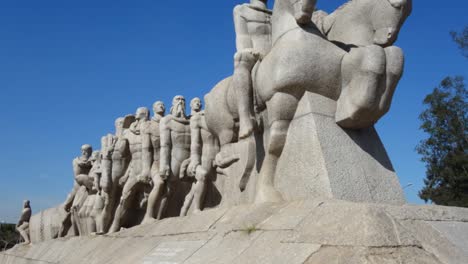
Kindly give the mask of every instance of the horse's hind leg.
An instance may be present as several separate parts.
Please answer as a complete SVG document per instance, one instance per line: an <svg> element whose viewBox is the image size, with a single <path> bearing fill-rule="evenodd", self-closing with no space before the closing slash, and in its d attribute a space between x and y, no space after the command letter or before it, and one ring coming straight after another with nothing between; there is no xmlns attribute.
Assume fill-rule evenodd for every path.
<svg viewBox="0 0 468 264"><path fill-rule="evenodd" d="M395 46L391 46L384 49L386 56L386 71L385 85L386 89L381 98L379 108L380 115L387 113L390 108L394 92L398 83L401 78L403 72L404 62L404 57L403 52L400 48Z"/></svg>
<svg viewBox="0 0 468 264"><path fill-rule="evenodd" d="M337 108L335 118L337 123L341 126L347 128L361 128L368 127L374 124L379 118L378 113L380 100L385 90L385 85L381 85L385 72L386 56L383 48L379 46L373 45L372 46L353 48L349 53L344 56L342 63L342 90L339 98L337 102Z"/></svg>
<svg viewBox="0 0 468 264"><path fill-rule="evenodd" d="M271 100L267 102L267 106L269 125L269 133L265 149L266 149L266 153L258 179L255 203L272 202L279 202L283 200L282 196L274 186L274 180L277 164L284 148L290 123L293 118L298 105L299 97L284 93L276 93Z"/></svg>

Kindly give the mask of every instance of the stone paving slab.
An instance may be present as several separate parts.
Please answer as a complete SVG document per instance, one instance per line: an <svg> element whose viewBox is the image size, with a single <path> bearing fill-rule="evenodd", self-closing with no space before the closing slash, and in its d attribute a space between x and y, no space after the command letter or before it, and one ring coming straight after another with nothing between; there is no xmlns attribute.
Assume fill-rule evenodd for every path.
<svg viewBox="0 0 468 264"><path fill-rule="evenodd" d="M45 241L28 245L18 245L8 251L0 253L0 264L115 264L145 264L248 263L261 263L316 264L329 263L344 264L365 263L374 264L387 263L464 264L468 263L467 239L468 235L468 224L465 220L466 209L434 206L384 206L376 204L355 203L337 200L305 200L286 203L238 206L227 209L213 209L185 217L166 219L124 230L114 234L98 236L71 237Z"/></svg>

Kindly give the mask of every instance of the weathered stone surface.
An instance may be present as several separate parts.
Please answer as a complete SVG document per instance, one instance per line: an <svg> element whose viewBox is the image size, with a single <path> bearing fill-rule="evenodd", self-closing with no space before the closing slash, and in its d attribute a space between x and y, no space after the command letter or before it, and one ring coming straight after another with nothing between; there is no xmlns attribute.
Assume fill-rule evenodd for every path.
<svg viewBox="0 0 468 264"><path fill-rule="evenodd" d="M420 248L414 247L390 248L375 248L351 247L323 246L319 251L311 256L305 264L323 263L342 264L408 264L438 264L443 263L434 258L434 256Z"/></svg>
<svg viewBox="0 0 468 264"><path fill-rule="evenodd" d="M263 232L248 249L244 252L236 259L231 263L237 263L241 264L246 263L259 263L280 264L284 263L293 264L303 264L309 257L309 256L316 252L321 246L317 244L303 243L293 243L283 242L281 239L289 235L288 232L282 231L272 231L270 232Z"/></svg>
<svg viewBox="0 0 468 264"><path fill-rule="evenodd" d="M30 220L30 236L33 243L37 242L51 239L57 237L62 224L60 220L64 219L66 213L60 205L56 207L50 208L33 215Z"/></svg>
<svg viewBox="0 0 468 264"><path fill-rule="evenodd" d="M290 128L285 146L284 153L278 162L278 170L275 177L275 186L282 193L286 200L292 200L310 198L332 198L360 202L366 202L392 204L404 204L403 193L396 174L384 148L374 128L358 130L349 130L339 127L333 119L336 106L336 102L323 96L307 93L302 99Z"/></svg>
<svg viewBox="0 0 468 264"><path fill-rule="evenodd" d="M110 235L73 237L63 238L25 245L19 245L5 252L0 253L0 264L89 263L97 264L112 263L143 263L147 264L160 263L293 263L316 264L329 263L346 264L361 263L378 264L382 263L467 264L468 258L465 244L468 233L468 226L464 219L466 209L431 206L397 206L356 203L344 201L323 199L298 201L286 203L236 206L230 209L223 208L206 210L198 214L175 218L169 218L128 229Z"/></svg>
<svg viewBox="0 0 468 264"><path fill-rule="evenodd" d="M172 242L165 242L161 243L148 254L144 259L143 264L154 264L177 263L181 263L183 262L204 245L207 241L174 241Z"/></svg>

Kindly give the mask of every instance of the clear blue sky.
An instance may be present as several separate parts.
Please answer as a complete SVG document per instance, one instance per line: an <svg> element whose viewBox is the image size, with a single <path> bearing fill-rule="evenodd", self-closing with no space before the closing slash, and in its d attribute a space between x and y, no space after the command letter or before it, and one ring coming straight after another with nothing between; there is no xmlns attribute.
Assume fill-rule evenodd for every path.
<svg viewBox="0 0 468 264"><path fill-rule="evenodd" d="M165 1L143 0L136 1L104 0L97 1L29 0L2 0L0 4L0 127L0 221L16 222L24 198L30 199L34 211L57 205L63 201L73 185L71 160L78 155L81 144L88 143L98 147L100 137L113 130L114 118L132 112L139 106L150 106L156 100L164 100L168 105L174 95L181 94L187 97L202 96L221 79L232 73L232 60L235 47L232 14L233 5L244 1ZM404 190L409 203L422 203L416 192L421 188L425 170L414 150L415 146L424 136L419 129L418 115L422 109L422 100L444 76L456 74L467 76L467 60L462 57L447 33L451 30L461 30L468 22L468 1L464 0L414 0L413 14L404 26L397 44L404 49L407 58L405 73L396 92L390 113L379 122L377 128L403 185L410 183L415 185ZM330 12L346 1L340 0L318 0L318 7Z"/></svg>

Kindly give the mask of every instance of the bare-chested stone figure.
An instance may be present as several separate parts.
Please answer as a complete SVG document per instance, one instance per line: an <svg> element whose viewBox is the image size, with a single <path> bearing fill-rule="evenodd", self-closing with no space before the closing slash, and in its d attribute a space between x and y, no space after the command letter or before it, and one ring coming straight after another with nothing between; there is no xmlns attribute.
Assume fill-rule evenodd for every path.
<svg viewBox="0 0 468 264"><path fill-rule="evenodd" d="M101 167L102 175L99 182L98 193L100 199L103 207L100 213L96 217L96 224L97 234L103 234L107 232L111 223L114 211L118 198L117 196L119 188L118 180L124 175L129 163L128 150L128 141L123 139L123 135L129 127L135 120L133 114L125 117L120 117L115 120L115 135L109 134L101 138L102 156Z"/></svg>
<svg viewBox="0 0 468 264"><path fill-rule="evenodd" d="M74 181L74 185L72 190L68 196L64 204L65 211L69 211L72 204L75 196L80 186L92 187L92 183L88 175L92 167L92 163L91 159L92 149L91 145L86 144L81 147L81 156L74 159L73 162Z"/></svg>
<svg viewBox="0 0 468 264"><path fill-rule="evenodd" d="M153 104L153 109L154 115L151 119L147 130L145 134L147 136L150 138L153 156L151 168L151 176L153 183L153 187L149 195L146 213L144 218L143 223L147 222L155 218L159 219L162 217L159 215L155 216L156 208L160 203L161 195L159 195L162 191L164 186L161 178L159 174L160 158L160 124L161 120L164 116L165 112L165 106L163 102L158 101Z"/></svg>
<svg viewBox="0 0 468 264"><path fill-rule="evenodd" d="M28 244L30 243L29 224L32 212L30 205L30 201L29 200L25 200L23 204L23 209L20 217L18 222L16 226L16 229L20 234L24 241L24 244Z"/></svg>
<svg viewBox="0 0 468 264"><path fill-rule="evenodd" d="M150 173L152 156L150 147L150 143L145 143L143 135L149 124L149 110L145 107L141 107L137 109L135 117L136 121L132 123L130 127L122 138L122 144L123 148L118 151L125 154L126 150L124 149L128 147L131 160L127 170L122 178L120 178L119 183L125 183L122 192L119 204L116 210L113 222L109 232L115 232L119 231L131 206L138 191L142 191L145 184L149 185L151 181Z"/></svg>
<svg viewBox="0 0 468 264"><path fill-rule="evenodd" d="M236 45L237 51L234 57L234 72L232 78L233 89L237 94L237 103L239 118L239 138L245 138L252 134L254 128L253 113L254 101L253 103L252 81L251 72L256 63L264 57L269 51L271 47L271 25L270 20L272 13L266 6L267 0L251 0L249 4L238 5L233 9L234 21L236 36Z"/></svg>
<svg viewBox="0 0 468 264"><path fill-rule="evenodd" d="M74 185L72 190L67 197L67 198L63 205L63 209L67 212L65 216L62 220L61 227L59 231L59 236L61 237L66 235L70 227L72 226L71 213L72 206L74 202L76 194L81 186L84 186L90 189L92 188L93 182L88 175L91 169L93 164L91 159L92 149L91 145L86 144L81 147L81 156L74 159L72 163L73 164L74 180Z"/></svg>
<svg viewBox="0 0 468 264"><path fill-rule="evenodd" d="M202 109L202 104L200 98L194 98L190 103L192 111L190 120L191 136L191 149L190 162L187 169L187 176L195 178L195 182L186 197L180 215L184 217L187 213L192 203L193 203L194 213L200 212L203 208L203 204L206 190L206 181L208 176L215 171L214 162L216 155L219 151L219 144L217 138L209 132Z"/></svg>
<svg viewBox="0 0 468 264"><path fill-rule="evenodd" d="M173 199L176 188L181 186L179 179L180 169L183 162L190 157L190 122L185 112L185 98L179 95L173 98L170 114L161 119L160 126L161 145L160 158L160 178L157 178L153 183L157 193L155 194L156 200L161 200L158 211L158 218L163 216L170 201L175 203L170 205L179 208L170 208L176 210L180 210L185 194L180 198L180 205L177 196ZM160 187L165 185L166 188ZM184 191L180 189L177 191Z"/></svg>

